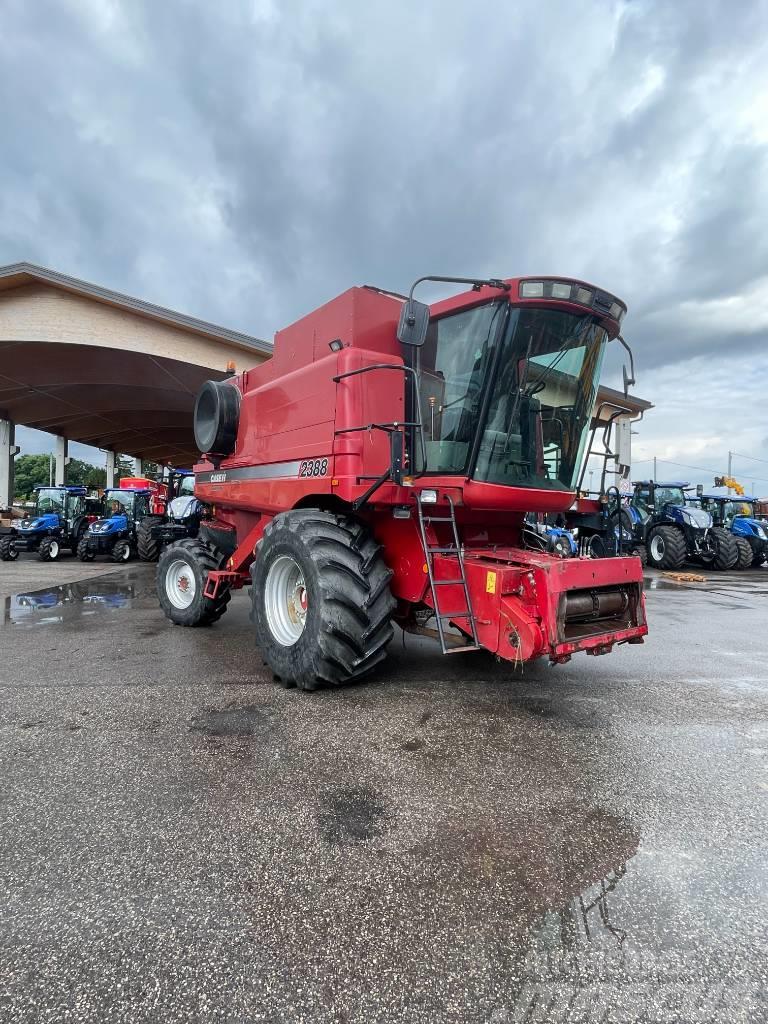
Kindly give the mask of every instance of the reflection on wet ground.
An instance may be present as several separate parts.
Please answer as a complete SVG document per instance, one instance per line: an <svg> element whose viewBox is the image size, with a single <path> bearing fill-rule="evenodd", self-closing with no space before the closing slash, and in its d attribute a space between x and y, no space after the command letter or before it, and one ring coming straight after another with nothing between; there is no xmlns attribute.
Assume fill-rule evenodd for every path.
<svg viewBox="0 0 768 1024"><path fill-rule="evenodd" d="M308 695L275 687L253 644L247 593L236 594L222 622L205 631L173 628L157 609L151 565L17 597L8 603L0 691L0 873L12 913L0 917L5 1017L10 1020L63 1019L70 1008L79 1022L180 1020L207 1019L429 1024L433 1023L729 1021L764 1022L766 872L763 854L768 812L768 641L761 576L736 599L715 589L744 583L732 573L698 588L649 577L649 643L552 669L538 664L514 673L484 654L440 658L430 641L398 637L386 667L366 685ZM33 627L50 626L44 644Z"/></svg>
<svg viewBox="0 0 768 1024"><path fill-rule="evenodd" d="M44 626L63 622L76 617L82 618L105 612L130 609L137 591L137 584L124 579L122 575L118 579L102 576L91 580L69 583L47 589L14 595L0 600L0 625Z"/></svg>

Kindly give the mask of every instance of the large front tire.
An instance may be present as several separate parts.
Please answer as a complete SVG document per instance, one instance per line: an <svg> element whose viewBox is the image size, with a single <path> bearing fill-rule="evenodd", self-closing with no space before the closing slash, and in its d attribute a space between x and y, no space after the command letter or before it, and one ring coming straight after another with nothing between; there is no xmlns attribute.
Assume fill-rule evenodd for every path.
<svg viewBox="0 0 768 1024"><path fill-rule="evenodd" d="M96 554L89 548L89 541L87 536L83 535L78 543L77 554L78 559L82 562L89 562L94 560Z"/></svg>
<svg viewBox="0 0 768 1024"><path fill-rule="evenodd" d="M175 624L189 627L206 626L218 620L224 613L231 597L229 589L223 589L214 600L203 596L209 572L220 569L227 557L211 546L197 539L186 539L166 547L158 562L156 581L159 602L166 616Z"/></svg>
<svg viewBox="0 0 768 1024"><path fill-rule="evenodd" d="M647 554L648 564L658 569L669 570L677 570L684 565L687 553L685 539L681 531L676 526L662 525L654 528L648 536L647 545Z"/></svg>
<svg viewBox="0 0 768 1024"><path fill-rule="evenodd" d="M381 549L367 528L352 518L319 510L305 509L279 514L267 527L252 569L252 615L258 644L269 667L284 684L314 691L321 684L339 685L359 679L384 660L393 632L391 620L395 605L389 586L393 574L383 560Z"/></svg>
<svg viewBox="0 0 768 1024"><path fill-rule="evenodd" d="M18 552L13 542L13 537L7 535L0 538L0 561L15 561L18 557Z"/></svg>
<svg viewBox="0 0 768 1024"><path fill-rule="evenodd" d="M110 557L113 562L120 563L127 563L131 558L133 553L129 539L120 539L115 544L112 550Z"/></svg>
<svg viewBox="0 0 768 1024"><path fill-rule="evenodd" d="M58 559L61 549L61 545L57 538L48 536L43 538L38 549L38 556L41 561L54 561Z"/></svg>
<svg viewBox="0 0 768 1024"><path fill-rule="evenodd" d="M713 543L714 555L712 562L712 567L718 570L725 571L732 569L736 566L739 557L739 553L735 537L727 530L721 527L713 527L710 532Z"/></svg>
<svg viewBox="0 0 768 1024"><path fill-rule="evenodd" d="M735 537L738 553L737 562L735 568L739 570L751 569L753 557L753 552L748 540L742 537Z"/></svg>
<svg viewBox="0 0 768 1024"><path fill-rule="evenodd" d="M138 554L141 561L150 562L154 562L158 561L160 550L160 544L157 538L152 535L153 528L162 522L162 517L158 516L147 516L142 519L137 527L136 535L136 539Z"/></svg>

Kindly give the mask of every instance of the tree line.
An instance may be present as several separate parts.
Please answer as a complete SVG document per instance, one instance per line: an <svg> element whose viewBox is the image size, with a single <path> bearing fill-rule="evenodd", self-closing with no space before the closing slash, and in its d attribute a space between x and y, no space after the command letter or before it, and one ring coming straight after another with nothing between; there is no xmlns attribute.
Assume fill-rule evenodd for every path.
<svg viewBox="0 0 768 1024"><path fill-rule="evenodd" d="M15 460L14 481L15 479L14 494L16 500L28 500L33 497L34 488L39 485L48 486L50 479L50 457L46 454L18 456ZM103 489L106 485L106 469L88 463L82 460L72 458L66 468L66 484L72 486L84 486L91 490ZM117 477L134 476L134 464L132 460L119 456L116 467ZM144 473L152 477L157 471L157 466L152 463L144 463Z"/></svg>

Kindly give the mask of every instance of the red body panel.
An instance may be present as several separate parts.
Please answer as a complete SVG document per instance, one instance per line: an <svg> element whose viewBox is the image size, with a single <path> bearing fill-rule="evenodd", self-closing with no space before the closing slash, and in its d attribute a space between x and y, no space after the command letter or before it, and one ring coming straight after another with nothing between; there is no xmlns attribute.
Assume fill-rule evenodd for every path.
<svg viewBox="0 0 768 1024"><path fill-rule="evenodd" d="M244 582L264 527L275 514L304 504L347 509L389 466L389 436L373 424L402 423L405 418L403 356L395 334L402 300L372 289L353 288L277 334L273 358L233 380L242 393L236 448L228 459L198 463L195 494L213 507L218 525L235 529L238 546L220 579L212 572L208 589ZM563 661L575 650L605 651L617 642L639 642L645 631L641 567L637 558L561 559L519 548L524 512L565 512L574 503L574 492L502 486L459 477L424 475L408 486L383 485L359 513L370 525L393 572L392 590L399 603L398 616L407 629L415 607L431 608L432 600L416 515L416 489L430 488L439 491L439 508L446 510L446 493L451 495L465 552L466 574L481 645L507 660L524 661L542 655ZM566 623L567 594L611 588L632 594L633 611L626 623L619 615L601 632ZM435 316L500 297L486 288L450 298L432 307ZM440 593L441 611L457 610L455 625L467 626L461 587L442 587ZM456 558L435 557L436 577L454 580L460 568ZM381 362L395 368L379 369L337 381L333 378ZM535 299L521 302L573 311L569 302ZM428 531L431 544L447 539L439 526ZM510 279L509 301L518 304L518 279ZM618 333L618 323L607 318L602 323L611 338ZM410 508L410 518L394 518L393 507Z"/></svg>

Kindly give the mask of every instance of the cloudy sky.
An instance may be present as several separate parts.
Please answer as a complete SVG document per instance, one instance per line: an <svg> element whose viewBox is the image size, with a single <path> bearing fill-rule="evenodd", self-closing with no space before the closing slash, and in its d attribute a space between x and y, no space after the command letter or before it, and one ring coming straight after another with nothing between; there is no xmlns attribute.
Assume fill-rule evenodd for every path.
<svg viewBox="0 0 768 1024"><path fill-rule="evenodd" d="M400 291L422 273L497 275L551 273L584 277L625 298L630 310L625 326L638 360L638 393L656 403L634 442L638 473L653 454L666 461L658 475L711 482L709 469L725 470L728 449L735 451L734 472L768 494L768 0L578 0L522 0L489 7L467 2L244 0L2 0L0 91L4 114L0 166L0 263L28 260L268 339L274 331L354 283L375 283ZM48 449L46 436L22 432L24 450Z"/></svg>

